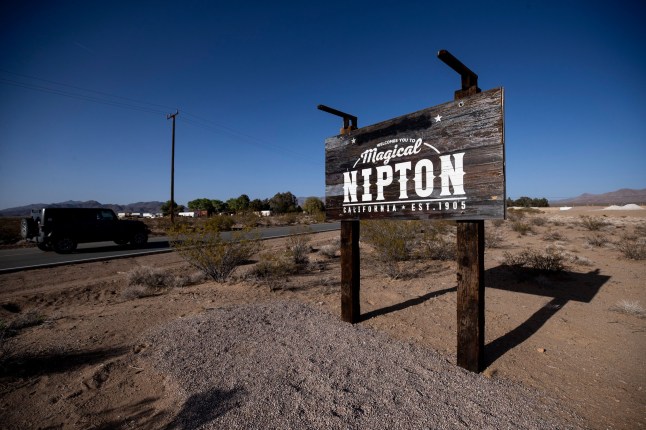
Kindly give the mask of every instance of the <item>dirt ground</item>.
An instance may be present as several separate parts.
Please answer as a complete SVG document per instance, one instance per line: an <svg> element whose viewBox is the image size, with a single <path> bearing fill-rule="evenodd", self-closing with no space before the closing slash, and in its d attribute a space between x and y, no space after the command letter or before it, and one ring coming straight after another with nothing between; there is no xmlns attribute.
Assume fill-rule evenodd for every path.
<svg viewBox="0 0 646 430"><path fill-rule="evenodd" d="M338 257L326 257L320 248L338 243L339 232L312 234L309 272L288 277L272 292L266 284L243 277L254 265L239 266L236 280L223 285L208 281L137 299L128 294L128 274L137 267L153 267L178 275L195 272L179 255L172 253L19 272L0 275L0 316L5 328L0 365L0 427L9 429L146 428L154 429L168 426L181 408L172 388L173 381L141 356L148 347L146 333L167 322L223 306L279 300L299 300L340 316L340 266ZM525 385L571 407L589 429L633 429L646 427L646 317L646 261L625 258L617 247L627 234L644 236L646 211L602 211L598 208L578 208L560 212L557 207L524 218L534 231L523 235L513 230L510 219L498 226L487 222L486 230L500 232L500 247L486 249L486 368L481 377L506 379ZM386 276L366 245L362 243L361 300L362 323L397 339L415 342L444 354L449 362L456 362L456 264L452 261L405 261L408 277L394 280ZM502 265L505 253L517 254L528 247L542 252L550 245L566 257L566 270L557 274L521 272ZM600 232L589 231L580 224L582 214L607 222ZM285 238L264 242L264 252L282 253L286 246Z"/></svg>

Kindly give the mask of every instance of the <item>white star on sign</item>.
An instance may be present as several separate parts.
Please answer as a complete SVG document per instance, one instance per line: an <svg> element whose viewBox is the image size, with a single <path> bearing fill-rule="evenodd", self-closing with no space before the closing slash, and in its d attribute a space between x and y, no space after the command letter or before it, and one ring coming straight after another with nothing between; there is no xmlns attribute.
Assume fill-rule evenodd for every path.
<svg viewBox="0 0 646 430"><path fill-rule="evenodd" d="M355 142L356 144L356 138L353 138L351 142L354 144Z"/></svg>
<svg viewBox="0 0 646 430"><path fill-rule="evenodd" d="M439 113L435 118L434 116L435 122L440 122L442 117L441 115L440 117Z"/></svg>

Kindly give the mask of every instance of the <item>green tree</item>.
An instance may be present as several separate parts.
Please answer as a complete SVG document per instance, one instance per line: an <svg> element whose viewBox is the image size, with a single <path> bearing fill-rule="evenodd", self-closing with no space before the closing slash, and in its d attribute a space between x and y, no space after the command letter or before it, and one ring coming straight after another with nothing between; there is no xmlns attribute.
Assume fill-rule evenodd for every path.
<svg viewBox="0 0 646 430"><path fill-rule="evenodd" d="M237 198L230 198L226 203L230 211L236 213L246 212L249 208L250 199L246 194L242 194Z"/></svg>
<svg viewBox="0 0 646 430"><path fill-rule="evenodd" d="M188 202L188 208L192 210L207 210L210 216L215 211L211 200L206 198L199 198L201 199L196 199Z"/></svg>
<svg viewBox="0 0 646 430"><path fill-rule="evenodd" d="M249 208L251 211L258 212L269 209L269 205L267 200L253 199L249 204Z"/></svg>
<svg viewBox="0 0 646 430"><path fill-rule="evenodd" d="M325 209L324 203L320 199L316 197L308 197L305 201L303 205L303 209L305 213L312 214L319 213L324 211Z"/></svg>
<svg viewBox="0 0 646 430"><path fill-rule="evenodd" d="M170 209L171 201L169 200L167 201L161 205L161 210L163 215L165 216L170 215ZM179 205L178 206L176 202L173 202L174 213L176 214L180 212L184 211L185 207L183 205Z"/></svg>
<svg viewBox="0 0 646 430"><path fill-rule="evenodd" d="M297 212L299 209L297 198L289 191L284 193L278 193L272 197L269 201L270 209L275 213L280 213Z"/></svg>
<svg viewBox="0 0 646 430"><path fill-rule="evenodd" d="M228 207L226 203L220 200L214 199L215 200L211 200L211 204L213 207L214 213L218 214L219 213L227 212L228 211Z"/></svg>

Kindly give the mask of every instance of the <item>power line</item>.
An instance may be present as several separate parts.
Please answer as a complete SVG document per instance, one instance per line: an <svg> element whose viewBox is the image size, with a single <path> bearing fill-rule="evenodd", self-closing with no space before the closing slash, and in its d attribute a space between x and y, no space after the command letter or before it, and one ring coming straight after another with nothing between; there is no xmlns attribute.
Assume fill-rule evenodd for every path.
<svg viewBox="0 0 646 430"><path fill-rule="evenodd" d="M68 84L38 77L13 72L0 68L1 72L24 78L38 81L61 87L69 88L77 91L71 91L63 89L0 77L0 83L3 84L66 97L111 106L155 114L166 115L166 112L152 107L160 107L166 109L175 109L168 106L130 98ZM188 124L218 133L225 133L238 139L240 143L251 145L266 150L272 149L292 157L297 158L310 164L315 165L308 157L277 145L268 143L240 131L200 116L183 111L184 115L190 116L181 120ZM78 91L100 95L101 97L80 93Z"/></svg>
<svg viewBox="0 0 646 430"><path fill-rule="evenodd" d="M70 88L101 95L137 103L141 105L145 105L154 106L161 108L165 111L174 108L169 106L151 102L139 100L127 97L112 94L105 92L81 87L64 83L51 80L23 74L12 72L4 69L0 69L1 73L2 72L21 77L31 79L56 85Z"/></svg>

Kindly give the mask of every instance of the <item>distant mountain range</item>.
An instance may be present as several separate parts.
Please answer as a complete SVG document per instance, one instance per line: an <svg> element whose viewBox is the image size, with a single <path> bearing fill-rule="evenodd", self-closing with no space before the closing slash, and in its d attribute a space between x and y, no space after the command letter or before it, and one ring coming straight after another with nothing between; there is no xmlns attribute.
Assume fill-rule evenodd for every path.
<svg viewBox="0 0 646 430"><path fill-rule="evenodd" d="M621 189L616 191L602 194L593 194L585 193L577 197L567 199L555 200L550 200L549 202L550 206L582 206L589 205L594 206L609 205L642 204L646 204L646 189L635 190L633 189Z"/></svg>
<svg viewBox="0 0 646 430"><path fill-rule="evenodd" d="M140 202L123 205L117 204L103 204L93 200L88 201L68 201L59 203L43 204L42 203L0 210L0 216L10 217L13 216L29 216L32 209L39 209L45 207L50 207L73 208L77 207L94 208L99 207L112 209L116 212L122 212L157 213L161 212L161 207L163 202L158 201L144 202Z"/></svg>

